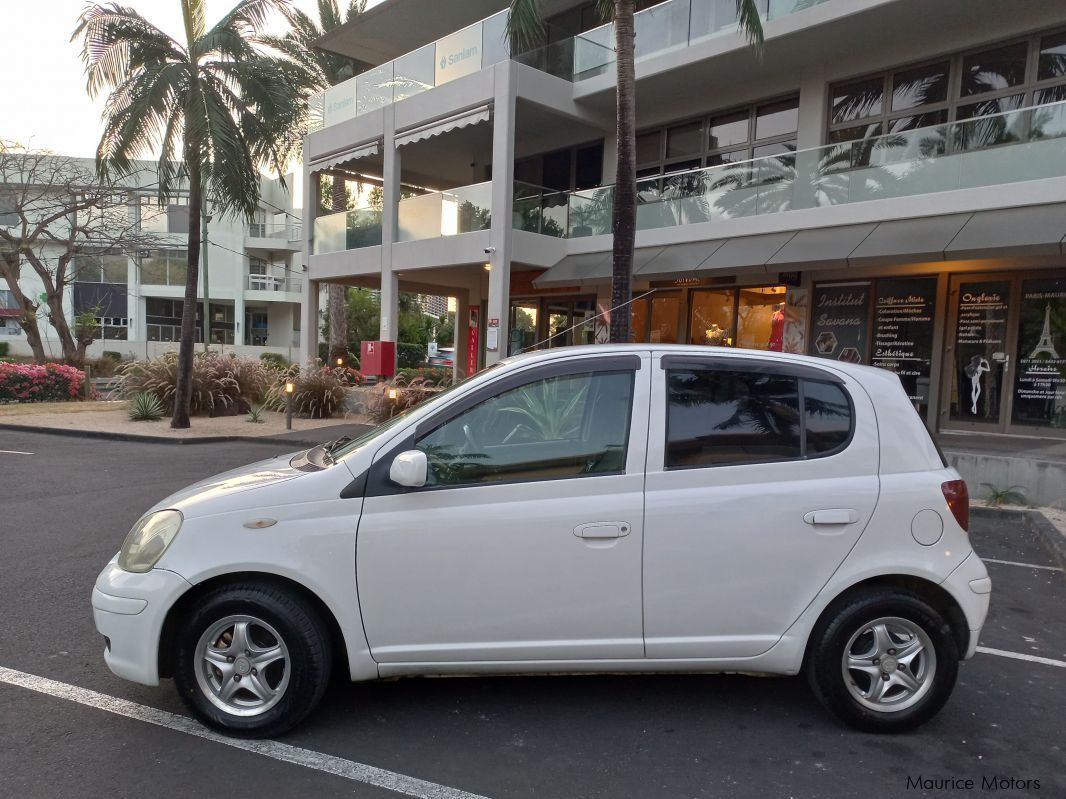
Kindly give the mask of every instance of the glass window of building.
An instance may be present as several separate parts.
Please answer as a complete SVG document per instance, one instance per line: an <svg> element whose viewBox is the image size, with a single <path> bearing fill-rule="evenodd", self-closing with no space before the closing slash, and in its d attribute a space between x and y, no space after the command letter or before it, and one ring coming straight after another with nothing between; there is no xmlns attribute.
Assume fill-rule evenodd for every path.
<svg viewBox="0 0 1066 799"><path fill-rule="evenodd" d="M1031 106L1066 100L1066 32L1045 32L1028 38L957 54L930 63L907 67L831 85L826 140L829 144L866 140L889 133L898 134L906 131L928 128L959 120L996 115ZM970 149L1017 140L1018 136L1027 135L1028 115L1007 115L1001 120L982 124L980 129L969 126L950 130L951 140L934 146ZM868 163L860 158L854 167ZM947 137L950 129L945 129L941 137Z"/></svg>
<svg viewBox="0 0 1066 799"><path fill-rule="evenodd" d="M1066 431L1066 277L1023 279L1019 307L1019 322L1013 391L1011 421L1016 425Z"/></svg>

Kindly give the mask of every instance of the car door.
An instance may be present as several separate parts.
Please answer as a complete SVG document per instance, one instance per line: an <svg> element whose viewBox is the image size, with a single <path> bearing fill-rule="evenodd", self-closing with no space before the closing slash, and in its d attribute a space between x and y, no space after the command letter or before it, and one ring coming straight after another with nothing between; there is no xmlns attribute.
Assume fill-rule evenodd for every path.
<svg viewBox="0 0 1066 799"><path fill-rule="evenodd" d="M458 399L379 452L369 474L357 541L357 573L360 607L371 652L378 663L638 658L643 656L641 573L644 469L650 387L649 354L574 357L539 363L502 377ZM403 489L388 481L388 470L396 454L413 448L426 453L430 469L425 487Z"/></svg>
<svg viewBox="0 0 1066 799"><path fill-rule="evenodd" d="M872 404L862 388L840 372L779 359L723 355L713 356L663 355L654 371L646 493L644 583L646 646L648 658L750 657L767 651L801 614L854 546L873 513L878 495L878 440Z"/></svg>

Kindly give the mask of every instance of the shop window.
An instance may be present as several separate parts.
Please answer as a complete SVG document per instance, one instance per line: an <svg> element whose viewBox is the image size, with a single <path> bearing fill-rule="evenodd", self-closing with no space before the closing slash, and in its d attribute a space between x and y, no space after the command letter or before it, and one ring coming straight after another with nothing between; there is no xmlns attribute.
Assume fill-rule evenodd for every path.
<svg viewBox="0 0 1066 799"><path fill-rule="evenodd" d="M651 299L651 307L649 331L649 340L653 343L678 343L681 302L680 294L667 294L665 295L654 295Z"/></svg>
<svg viewBox="0 0 1066 799"><path fill-rule="evenodd" d="M538 317L538 303L534 301L512 303L511 307L509 356L534 348L537 343Z"/></svg>
<svg viewBox="0 0 1066 799"><path fill-rule="evenodd" d="M667 374L668 398L666 468L687 468L741 464L798 459L802 454L800 429L798 380L794 377L764 373L710 369L670 369Z"/></svg>
<svg viewBox="0 0 1066 799"><path fill-rule="evenodd" d="M1036 427L1048 427L1066 431L1066 278L1042 278L1022 281L1017 350L1012 403L1012 423Z"/></svg>
<svg viewBox="0 0 1066 799"><path fill-rule="evenodd" d="M733 342L733 324L735 309L735 292L732 288L725 290L694 290L690 296L690 344L719 346L731 346Z"/></svg>
<svg viewBox="0 0 1066 799"><path fill-rule="evenodd" d="M625 466L634 378L632 370L568 375L543 379L500 393L453 418L418 440L414 446L426 453L429 463L427 486L448 486L579 477L622 472Z"/></svg>
<svg viewBox="0 0 1066 799"><path fill-rule="evenodd" d="M736 346L744 348L782 351L783 345L785 294L786 290L784 286L770 286L772 287L744 288L738 290Z"/></svg>

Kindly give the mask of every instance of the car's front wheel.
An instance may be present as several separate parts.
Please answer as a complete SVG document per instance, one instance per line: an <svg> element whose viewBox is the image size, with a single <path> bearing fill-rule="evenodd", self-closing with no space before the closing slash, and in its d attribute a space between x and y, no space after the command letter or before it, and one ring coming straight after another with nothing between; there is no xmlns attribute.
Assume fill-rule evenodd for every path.
<svg viewBox="0 0 1066 799"><path fill-rule="evenodd" d="M274 586L245 584L222 587L204 596L183 621L177 633L174 678L181 697L196 716L209 725L223 731L247 737L270 737L281 734L298 723L317 705L328 683L331 655L329 635L317 613L302 597Z"/></svg>
<svg viewBox="0 0 1066 799"><path fill-rule="evenodd" d="M958 648L946 619L921 597L909 591L885 588L872 590L851 597L832 607L811 636L806 667L808 679L817 697L832 712L852 726L866 731L889 733L911 730L933 717L947 701L956 681L959 657Z"/></svg>

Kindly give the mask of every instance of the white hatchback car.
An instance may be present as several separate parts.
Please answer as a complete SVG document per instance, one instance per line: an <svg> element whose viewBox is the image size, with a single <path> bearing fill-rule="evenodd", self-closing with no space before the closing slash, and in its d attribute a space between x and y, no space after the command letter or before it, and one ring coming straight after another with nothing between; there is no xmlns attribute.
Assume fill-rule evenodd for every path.
<svg viewBox="0 0 1066 799"><path fill-rule="evenodd" d="M959 660L973 656L989 604L990 579L968 540L966 484L944 462L894 374L877 369L790 355L701 347L634 345L560 349L513 357L356 439L264 461L203 481L163 500L139 519L97 581L91 602L110 668L118 675L150 686L171 675L189 708L208 725L246 736L275 736L302 720L317 704L335 665L357 680L413 675L584 672L751 672L791 675L804 671L818 697L838 716L860 729L889 732L912 728L937 713L953 689Z"/></svg>

